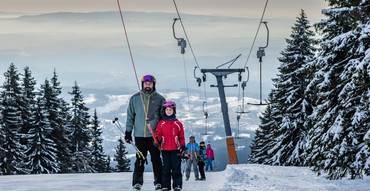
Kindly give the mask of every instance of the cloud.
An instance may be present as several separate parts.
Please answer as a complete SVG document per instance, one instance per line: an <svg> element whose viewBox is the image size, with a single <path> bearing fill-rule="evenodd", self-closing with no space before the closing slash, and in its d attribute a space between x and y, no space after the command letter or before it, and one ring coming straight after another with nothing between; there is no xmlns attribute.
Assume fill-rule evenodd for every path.
<svg viewBox="0 0 370 191"><path fill-rule="evenodd" d="M119 108L124 105L127 105L131 96L132 95L107 95L108 99L109 97L108 103L107 103L103 106L97 108L97 110L99 113L100 114L108 113L114 111L115 111Z"/></svg>
<svg viewBox="0 0 370 191"><path fill-rule="evenodd" d="M93 94L89 94L84 100L85 103L90 104L94 103L96 100L95 95Z"/></svg>

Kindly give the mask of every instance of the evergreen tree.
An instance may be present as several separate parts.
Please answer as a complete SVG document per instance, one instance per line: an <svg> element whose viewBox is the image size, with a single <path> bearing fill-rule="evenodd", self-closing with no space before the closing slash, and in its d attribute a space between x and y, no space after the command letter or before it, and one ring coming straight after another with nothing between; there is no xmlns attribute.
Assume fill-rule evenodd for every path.
<svg viewBox="0 0 370 191"><path fill-rule="evenodd" d="M26 153L28 159L27 165L29 169L29 173L34 174L40 174L47 173L47 174L59 172L59 165L57 161L56 153L57 153L56 145L51 138L51 133L52 129L49 122L48 117L48 111L45 107L46 101L44 97L39 97L37 100L37 104L35 114L35 123L28 133L29 141L28 148L25 153Z"/></svg>
<svg viewBox="0 0 370 191"><path fill-rule="evenodd" d="M126 150L126 146L124 145L124 141L121 139L119 139L118 142L119 142L116 148L115 147L116 153L114 156L115 158L114 160L117 162L116 169L117 172L126 172L130 171L130 159L128 158L127 157L128 152Z"/></svg>
<svg viewBox="0 0 370 191"><path fill-rule="evenodd" d="M310 28L309 22L306 15L302 9L300 15L297 19L292 29L291 39L286 39L287 46L281 54L283 56L279 58L280 64L278 78L274 80L274 85L276 89L275 93L276 99L280 106L279 110L282 117L278 129L272 131L276 146L269 152L275 153L273 164L284 165L294 165L299 166L305 164L301 154L304 152L307 138L307 130L304 124L306 117L307 100L304 93L305 89L312 78L311 74L306 72L306 65L313 60L316 49L314 46L318 43L313 38L315 34Z"/></svg>
<svg viewBox="0 0 370 191"><path fill-rule="evenodd" d="M5 133L3 125L3 121L2 112L4 109L3 104L2 106L3 100L2 96L0 96L0 175L3 175L4 170L3 168L3 164L2 162L4 158L4 151L5 151L2 145L4 145L5 137ZM0 95L2 95L3 94L2 89L1 87L0 89Z"/></svg>
<svg viewBox="0 0 370 191"><path fill-rule="evenodd" d="M312 151L309 161L312 169L319 174L323 173L327 174L329 179L339 179L344 177L357 178L361 178L364 172L368 172L369 166L369 109L369 104L370 86L369 79L370 37L369 32L370 8L368 0L341 1L333 0L328 0L330 7L322 11L328 17L314 26L322 33L323 37L321 45L321 50L318 56L316 63L318 70L308 88L318 92L319 97L314 104L314 111L309 118L314 120L313 127L309 132L310 138L309 146Z"/></svg>
<svg viewBox="0 0 370 191"><path fill-rule="evenodd" d="M300 15L297 19L292 29L291 39L286 39L287 46L281 53L282 57L278 58L281 63L279 70L278 78L273 79L275 88L270 96L271 105L266 108L265 117L261 118L262 124L260 127L262 131L257 131L257 138L254 144L253 155L253 161L276 165L292 165L299 166L304 164L303 155L307 139L307 130L304 125L308 106L306 101L305 90L312 76L306 65L312 61L316 50L314 46L318 43L314 38L314 32L310 29L311 27L303 10L302 9ZM265 156L271 157L266 160ZM271 135L266 135L268 133Z"/></svg>
<svg viewBox="0 0 370 191"><path fill-rule="evenodd" d="M2 144L0 145L0 149L2 153L0 160L0 169L4 175L9 175L13 174L26 173L24 170L24 162L25 156L23 153L25 146L20 143L21 137L20 132L23 125L22 116L22 107L25 103L23 97L24 93L21 88L20 84L20 80L18 72L14 64L12 63L4 74L5 78L3 86L3 90L1 93L1 102L2 107L1 114L2 118L1 122L1 126Z"/></svg>
<svg viewBox="0 0 370 191"><path fill-rule="evenodd" d="M36 96L35 88L36 82L29 68L30 67L25 67L24 70L24 74L22 82L23 92L24 93L23 97L24 101L24 105L22 107L22 121L23 125L21 129L20 130L20 135L25 135L27 134L29 130L33 128L34 120L34 112L35 108ZM27 140L28 139L23 136L23 138L21 138L21 142L22 146L27 144Z"/></svg>
<svg viewBox="0 0 370 191"><path fill-rule="evenodd" d="M70 147L72 154L72 162L73 160L72 169L75 172L92 172L92 167L90 166L91 162L91 151L89 145L91 143L92 137L91 133L91 129L89 129L90 121L90 116L88 113L89 108L87 108L84 102L82 93L76 81L75 84L72 88L72 92L69 92L70 95L72 95L71 102L71 124L72 132L71 136L72 136Z"/></svg>
<svg viewBox="0 0 370 191"><path fill-rule="evenodd" d="M107 161L106 159L105 169L106 171L104 172L112 172L112 169L110 165L111 165L111 159L109 155L107 155Z"/></svg>
<svg viewBox="0 0 370 191"><path fill-rule="evenodd" d="M261 123L255 133L255 136L251 145L251 152L249 160L251 163L266 164L271 164L271 161L272 155L268 152L274 147L272 139L273 140L271 132L272 129L277 129L278 125L276 122L272 113L273 103L274 105L273 96L273 91L269 94L268 103L269 103L266 108L265 110L260 117Z"/></svg>
<svg viewBox="0 0 370 191"><path fill-rule="evenodd" d="M110 170L108 169L107 171L106 166L107 157L104 153L103 150L101 134L102 134L101 129L99 126L100 122L99 122L96 110L95 108L92 123L92 145L91 152L92 158L91 162L92 162L91 166L92 166L94 172L106 172Z"/></svg>
<svg viewBox="0 0 370 191"><path fill-rule="evenodd" d="M71 172L70 167L72 163L71 158L72 160L72 155L69 144L72 141L70 136L72 131L70 127L70 123L69 122L71 118L69 111L70 108L63 98L59 98L62 92L56 71L54 68L53 76L50 81L51 85L52 86L48 86L48 94L45 94L45 98L47 99L47 108L50 114L48 118L51 124L52 131L51 135L53 140L57 146L57 159L60 164L60 172L63 173Z"/></svg>

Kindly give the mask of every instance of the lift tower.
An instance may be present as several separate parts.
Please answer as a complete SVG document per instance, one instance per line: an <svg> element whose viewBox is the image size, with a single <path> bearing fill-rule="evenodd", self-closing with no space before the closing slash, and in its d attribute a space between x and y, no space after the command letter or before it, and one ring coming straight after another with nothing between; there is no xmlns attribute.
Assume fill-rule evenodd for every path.
<svg viewBox="0 0 370 191"><path fill-rule="evenodd" d="M228 105L227 105L224 87L236 87L237 85L238 84L230 85L224 85L223 82L223 77L227 77L229 74L238 72L240 74L246 70L244 69L221 69L215 68L217 69L200 69L203 74L207 73L211 73L215 76L217 81L217 85L211 85L211 87L218 87L219 94L221 103L221 107L223 118L225 129L226 139L229 161L230 164L238 164L238 161L235 147L234 138L232 135L230 124L228 109Z"/></svg>

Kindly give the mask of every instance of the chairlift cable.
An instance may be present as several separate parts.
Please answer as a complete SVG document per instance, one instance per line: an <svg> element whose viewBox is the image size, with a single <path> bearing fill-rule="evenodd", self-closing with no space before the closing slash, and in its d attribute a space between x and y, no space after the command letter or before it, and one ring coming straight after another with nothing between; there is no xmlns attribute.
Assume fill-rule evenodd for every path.
<svg viewBox="0 0 370 191"><path fill-rule="evenodd" d="M186 85L187 95L187 102L188 108L187 108L189 119L190 127L192 127L191 117L190 106L190 100L189 91L188 82L187 73L186 66L185 57L183 53L183 61L185 76Z"/></svg>
<svg viewBox="0 0 370 191"><path fill-rule="evenodd" d="M142 104L143 110L145 111L145 105L139 82L139 81L136 69L131 48L129 41L128 35L125 24L124 19L122 12L120 2L119 4L119 0L117 0L117 4L119 9L121 20L123 27L124 32L127 44L129 51L130 56L132 65L136 80L138 89L140 93L140 97ZM148 122L147 126L150 131L151 134L154 141L154 142L158 144L158 141L155 136L153 132L153 130L150 124ZM145 114L145 119L148 119L148 115L147 112L144 112ZM158 146L159 150L161 149Z"/></svg>
<svg viewBox="0 0 370 191"><path fill-rule="evenodd" d="M120 0L117 0L117 2L121 18L121 20L123 27L124 32L126 41L127 43L128 48L131 60L131 61L133 68L136 79L138 89L140 90L140 85L138 79L138 77L134 61L131 48L129 40L128 35L125 24L124 19L121 8L119 1Z"/></svg>
<svg viewBox="0 0 370 191"><path fill-rule="evenodd" d="M206 86L205 81L205 77L204 75L203 80L204 95L203 110L206 112L204 113L205 115L206 120L205 118L206 127L206 131L205 129L206 134L208 134L208 110L207 97Z"/></svg>
<svg viewBox="0 0 370 191"><path fill-rule="evenodd" d="M243 97L242 99L241 97L240 93L241 95L240 90L242 88L239 88L238 91L238 100L237 104L238 106L237 113L240 105L240 100L245 98ZM241 82L239 82L239 87L241 87Z"/></svg>
<svg viewBox="0 0 370 191"><path fill-rule="evenodd" d="M194 76L197 80L198 83L200 83L196 77L195 74L195 70L196 68L201 69L198 62L193 49L188 36L183 23L176 3L176 0L173 0L174 5L178 16L177 20L179 20L184 33L186 39L190 48L192 55L197 66L196 67L194 70ZM207 101L206 88L205 83L203 83L204 89L204 96L205 102ZM208 119L206 119L206 126L208 126ZM189 96L188 99L188 104L190 107L189 100ZM184 64L185 70L186 73L186 68ZM175 33L174 36L176 39ZM204 78L203 81L204 82L205 82ZM189 116L190 118L190 114L189 112ZM188 93L189 95L189 92Z"/></svg>
<svg viewBox="0 0 370 191"><path fill-rule="evenodd" d="M260 27L263 22L262 23L266 9L268 2L268 0L266 0L266 1L262 15L260 19L260 21L255 35L252 45L252 47L251 47L247 57L246 64L245 62L244 68L246 68L248 62L252 51L256 40L257 36L259 32Z"/></svg>

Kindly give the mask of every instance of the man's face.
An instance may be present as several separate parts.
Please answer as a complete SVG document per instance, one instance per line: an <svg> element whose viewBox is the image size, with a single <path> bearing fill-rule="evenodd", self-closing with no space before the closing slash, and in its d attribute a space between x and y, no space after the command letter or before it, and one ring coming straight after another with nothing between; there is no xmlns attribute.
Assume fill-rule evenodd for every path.
<svg viewBox="0 0 370 191"><path fill-rule="evenodd" d="M145 81L143 84L143 89L145 93L151 93L153 90L153 84L154 86L153 82Z"/></svg>

